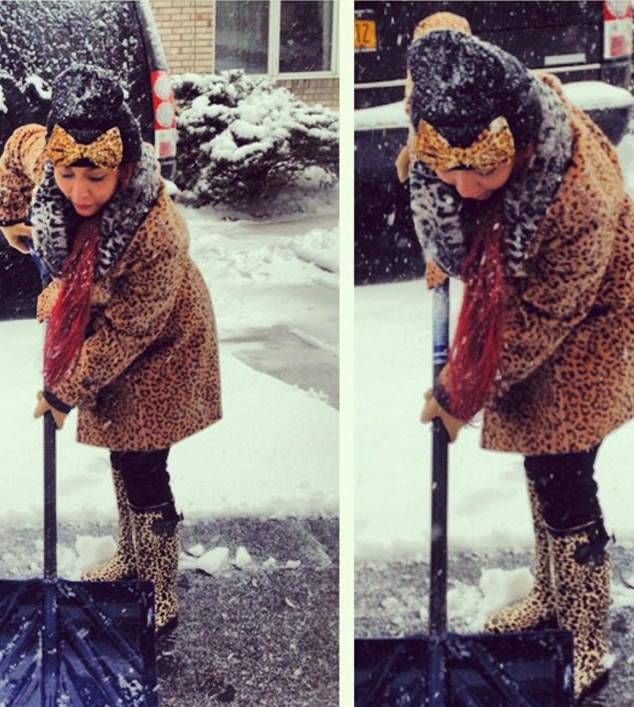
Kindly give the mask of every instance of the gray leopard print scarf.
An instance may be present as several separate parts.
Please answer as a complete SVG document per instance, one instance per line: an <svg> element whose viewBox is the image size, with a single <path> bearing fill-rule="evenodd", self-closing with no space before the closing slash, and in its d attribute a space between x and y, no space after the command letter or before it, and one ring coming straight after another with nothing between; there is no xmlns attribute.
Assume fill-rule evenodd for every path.
<svg viewBox="0 0 634 707"><path fill-rule="evenodd" d="M101 213L99 246L95 266L95 279L102 278L118 261L156 201L159 188L159 176L157 162L150 147L146 147L129 183L117 191L111 200L106 204ZM55 183L52 164L48 162L45 168L43 180L33 196L31 207L31 222L36 253L53 277L60 278L63 265L69 254L69 235L75 232L82 220L75 212L71 204L63 195Z"/></svg>
<svg viewBox="0 0 634 707"><path fill-rule="evenodd" d="M542 122L535 146L535 153L526 170L513 175L505 187L503 208L505 221L504 270L507 277L525 277L527 273L527 255L545 216L561 183L572 153L572 136L568 112L557 94L536 77L532 77L533 83L532 90L536 92L542 109ZM416 160L412 166L410 177L411 206L415 229L427 261L432 260L448 275L459 278L466 253L466 246L474 221L474 212L480 205L461 198L452 187L443 183L429 167Z"/></svg>

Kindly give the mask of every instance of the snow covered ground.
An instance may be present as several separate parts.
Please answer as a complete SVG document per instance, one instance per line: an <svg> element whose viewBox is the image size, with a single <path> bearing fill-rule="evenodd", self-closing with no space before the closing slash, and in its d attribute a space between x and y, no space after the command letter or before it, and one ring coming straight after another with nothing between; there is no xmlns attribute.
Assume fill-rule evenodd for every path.
<svg viewBox="0 0 634 707"><path fill-rule="evenodd" d="M213 427L177 444L170 455L170 470L177 503L189 521L228 517L280 517L338 513L339 414L321 390L304 390L244 364L236 339L256 337L267 329L288 328L334 357L338 352L338 313L337 309L339 228L336 200L330 197L314 203L308 212L261 222L226 219L211 210L184 209L192 239L191 250L212 293L219 328L223 390L224 418ZM36 390L40 389L43 328L33 320L0 322L2 348L0 420L4 466L0 479L0 528L42 526L42 424L32 418ZM57 434L58 516L59 523L110 523L116 519L107 451L76 444L74 439L75 413L71 413L64 430ZM60 575L74 577L77 568L111 551L111 538L83 539L75 549L65 551L60 559ZM336 387L337 367L329 374Z"/></svg>

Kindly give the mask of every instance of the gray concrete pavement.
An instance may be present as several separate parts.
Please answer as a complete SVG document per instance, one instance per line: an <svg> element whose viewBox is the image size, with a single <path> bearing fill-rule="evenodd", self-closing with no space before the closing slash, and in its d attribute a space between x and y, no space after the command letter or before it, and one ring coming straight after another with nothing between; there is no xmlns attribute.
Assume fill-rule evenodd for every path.
<svg viewBox="0 0 634 707"><path fill-rule="evenodd" d="M189 526L183 529L183 548L197 543L229 547L232 553L243 544L254 559L253 566L243 569L232 568L215 577L189 570L180 572L178 592L182 607L179 625L171 635L159 641L158 665L163 707L205 707L225 702L238 707L260 705L268 707L336 707L338 703L338 523L335 519L273 520L233 519ZM270 556L277 560L275 568L263 565ZM284 568L289 560L294 568Z"/></svg>
<svg viewBox="0 0 634 707"><path fill-rule="evenodd" d="M242 569L230 565L213 576L192 568L183 555L176 584L181 608L177 629L157 641L157 664L162 707L210 707L223 703L238 707L334 707L339 705L338 655L339 601L338 521L334 518L278 519L237 518L182 524L182 550L201 545L205 548L228 547L232 558L241 545L247 549L253 561ZM42 576L40 550L42 531L33 527L4 530L0 544L0 578L12 579ZM77 535L117 535L115 526L58 526L58 545L61 551L74 546Z"/></svg>
<svg viewBox="0 0 634 707"><path fill-rule="evenodd" d="M319 392L332 407L339 409L339 291L333 286L317 281L310 286L285 287L284 296L293 302L293 312L285 315L286 323L243 330L239 335L226 335L221 338L220 345L223 350L230 352L251 367L304 390Z"/></svg>
<svg viewBox="0 0 634 707"><path fill-rule="evenodd" d="M339 406L339 389L338 356L330 346L324 347L319 340L313 340L299 330L280 325L272 328L252 330L223 340L224 347L245 363L258 371L266 373L291 385L295 385L307 391L316 391L323 395L327 403L338 410Z"/></svg>

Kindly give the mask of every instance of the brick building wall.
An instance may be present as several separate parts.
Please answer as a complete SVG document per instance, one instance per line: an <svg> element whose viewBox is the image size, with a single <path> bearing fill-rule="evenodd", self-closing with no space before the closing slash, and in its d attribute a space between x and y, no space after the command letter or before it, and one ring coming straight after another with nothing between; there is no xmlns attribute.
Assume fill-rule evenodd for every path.
<svg viewBox="0 0 634 707"><path fill-rule="evenodd" d="M150 0L150 4L166 56L169 70L174 75L188 72L207 73L213 69L213 47L214 35L213 30L214 0Z"/></svg>
<svg viewBox="0 0 634 707"><path fill-rule="evenodd" d="M339 103L339 79L335 77L315 79L286 79L278 77L276 81L277 85L286 87L298 98L310 104L318 104L338 111Z"/></svg>
<svg viewBox="0 0 634 707"><path fill-rule="evenodd" d="M166 56L169 71L174 75L188 72L201 73L209 73L214 71L214 10L215 0L150 0L150 4ZM308 103L315 103L337 110L339 105L339 77L288 79L277 77L277 84L289 88L297 98Z"/></svg>

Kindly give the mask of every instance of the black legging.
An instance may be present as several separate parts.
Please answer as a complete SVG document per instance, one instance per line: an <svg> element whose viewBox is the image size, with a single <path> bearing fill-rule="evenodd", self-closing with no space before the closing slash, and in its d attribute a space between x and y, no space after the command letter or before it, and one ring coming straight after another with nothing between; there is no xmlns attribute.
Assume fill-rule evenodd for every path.
<svg viewBox="0 0 634 707"><path fill-rule="evenodd" d="M601 518L601 510L597 495L598 487L593 477L595 460L599 445L583 452L554 455L527 456L524 463L527 477L534 482L544 519L550 527L559 530L567 530L581 526Z"/></svg>
<svg viewBox="0 0 634 707"><path fill-rule="evenodd" d="M120 473L123 480L130 505L135 509L141 511L161 508L170 511L163 516L176 516L173 497L170 485L170 478L167 468L167 459L170 449L145 452L121 451L111 451L110 456L112 468Z"/></svg>

